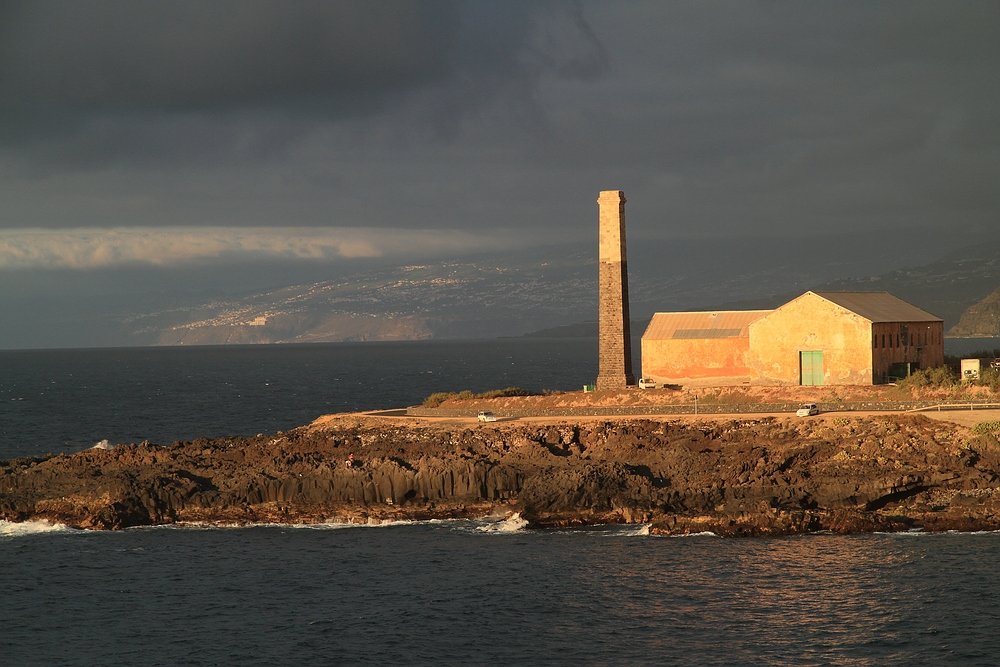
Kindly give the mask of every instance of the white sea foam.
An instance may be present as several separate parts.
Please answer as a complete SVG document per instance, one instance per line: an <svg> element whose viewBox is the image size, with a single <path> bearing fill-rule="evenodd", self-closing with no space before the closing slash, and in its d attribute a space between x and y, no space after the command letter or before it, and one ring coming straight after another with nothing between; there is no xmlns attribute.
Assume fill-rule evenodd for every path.
<svg viewBox="0 0 1000 667"><path fill-rule="evenodd" d="M63 524L53 523L42 521L10 522L5 520L0 520L0 537L4 538L9 537L17 537L47 533L74 532L72 529Z"/></svg>
<svg viewBox="0 0 1000 667"><path fill-rule="evenodd" d="M877 531L873 534L894 537L930 537L950 535L958 535L962 536L973 535L999 535L1000 531L961 531L953 530L934 532L924 531L921 529L911 529L907 531L897 532L881 532Z"/></svg>
<svg viewBox="0 0 1000 667"><path fill-rule="evenodd" d="M701 532L684 534L668 535L668 537L677 538L707 537L718 537L718 535L711 531L703 531Z"/></svg>
<svg viewBox="0 0 1000 667"><path fill-rule="evenodd" d="M466 522L464 519L397 520L380 521L371 519L366 523L336 522L314 523L302 523L298 524L271 522L233 523L222 523L199 521L192 521L152 526L138 526L128 530L233 530L259 528L273 528L303 530L333 530L357 528L382 528L406 526L431 525Z"/></svg>
<svg viewBox="0 0 1000 667"><path fill-rule="evenodd" d="M459 522L465 520L455 519L406 520L392 520L382 521L369 519L368 523L352 523L338 522L307 524L269 524L271 525L291 528L302 529L324 530L350 528L379 528L405 526L430 525Z"/></svg>
<svg viewBox="0 0 1000 667"><path fill-rule="evenodd" d="M104 439L92 445L91 449L100 449L104 450L113 449L115 445L111 445L108 439Z"/></svg>
<svg viewBox="0 0 1000 667"><path fill-rule="evenodd" d="M498 533L513 533L521 530L527 527L529 523L526 519L522 518L519 513L515 513L503 520L489 523L485 525L479 526L476 529L483 532Z"/></svg>

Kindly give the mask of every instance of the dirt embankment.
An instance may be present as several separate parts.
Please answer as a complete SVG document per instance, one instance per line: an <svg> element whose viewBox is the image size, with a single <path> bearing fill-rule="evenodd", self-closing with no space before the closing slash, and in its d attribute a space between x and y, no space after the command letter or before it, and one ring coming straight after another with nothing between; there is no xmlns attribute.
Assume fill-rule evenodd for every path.
<svg viewBox="0 0 1000 667"><path fill-rule="evenodd" d="M723 387L639 389L635 387L619 390L555 392L532 396L517 396L483 399L450 399L434 406L446 410L538 411L569 408L630 407L692 405L697 401L702 406L750 404L843 403L907 403L915 401L944 402L1000 402L1000 396L988 387L963 384L946 387L900 387L889 385L864 385L819 387L805 386L739 386Z"/></svg>
<svg viewBox="0 0 1000 667"><path fill-rule="evenodd" d="M966 427L916 416L863 417L798 420L769 418L711 422L631 419L534 424L509 422L470 427L374 417L339 416L275 436L202 440L163 447L140 444L45 458L0 462L0 517L12 521L43 519L80 527L106 529L183 521L308 523L326 521L372 522L385 520L483 516L517 511L538 527L616 522L651 523L653 533L674 534L707 531L734 536L769 535L828 530L848 533L888 530L1000 530L1000 444L992 434L978 435ZM353 453L355 465L344 464Z"/></svg>

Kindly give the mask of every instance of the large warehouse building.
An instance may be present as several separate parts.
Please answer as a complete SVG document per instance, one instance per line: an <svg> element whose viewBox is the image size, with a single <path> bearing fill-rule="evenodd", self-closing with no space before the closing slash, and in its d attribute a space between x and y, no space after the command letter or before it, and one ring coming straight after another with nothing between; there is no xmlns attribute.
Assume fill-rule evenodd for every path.
<svg viewBox="0 0 1000 667"><path fill-rule="evenodd" d="M744 384L761 385L842 385L877 384L908 375L912 370L943 365L943 320L886 292L808 292L774 310L668 313L655 313L641 341L643 377L667 384L703 386Z"/></svg>

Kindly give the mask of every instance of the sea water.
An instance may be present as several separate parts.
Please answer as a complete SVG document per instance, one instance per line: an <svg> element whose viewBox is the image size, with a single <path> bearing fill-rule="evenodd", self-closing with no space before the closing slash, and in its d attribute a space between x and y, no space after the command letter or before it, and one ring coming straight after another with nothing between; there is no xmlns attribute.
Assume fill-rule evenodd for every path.
<svg viewBox="0 0 1000 667"><path fill-rule="evenodd" d="M535 531L517 517L370 527L163 527L92 533L39 523L0 523L0 665L799 665L995 665L999 663L1000 534L815 535L773 539L670 538L650 536L646 526ZM101 440L170 442L176 439L285 430L328 412L410 405L439 390L482 390L514 384L533 389L573 389L596 374L594 341L484 341L448 343L177 349L79 350L0 353L3 437L0 458L79 449Z"/></svg>
<svg viewBox="0 0 1000 667"><path fill-rule="evenodd" d="M443 522L383 527L150 528L101 533L60 530L0 535L0 662L6 665L867 665L996 665L1000 653L998 595L999 534L813 536L772 539L667 538L644 535L634 527L560 531L484 530L484 522Z"/></svg>
<svg viewBox="0 0 1000 667"><path fill-rule="evenodd" d="M325 413L417 406L433 392L470 390L476 392L515 386L534 391L579 389L597 376L597 340L500 339L477 341L358 343L335 344L0 351L0 459L77 451L106 439L111 443L148 441L165 446L176 440L276 432L306 424Z"/></svg>

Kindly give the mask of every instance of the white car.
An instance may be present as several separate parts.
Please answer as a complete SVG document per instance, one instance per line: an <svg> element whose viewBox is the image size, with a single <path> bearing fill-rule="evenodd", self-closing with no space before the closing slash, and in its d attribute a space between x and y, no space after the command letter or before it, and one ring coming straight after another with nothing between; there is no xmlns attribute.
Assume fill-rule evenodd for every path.
<svg viewBox="0 0 1000 667"><path fill-rule="evenodd" d="M641 378L638 382L639 388L644 389L656 388L656 382L649 378Z"/></svg>
<svg viewBox="0 0 1000 667"><path fill-rule="evenodd" d="M814 416L819 414L818 406L815 403L801 404L796 412L796 416L801 417Z"/></svg>
<svg viewBox="0 0 1000 667"><path fill-rule="evenodd" d="M493 422L497 421L497 417L493 412L489 411L482 411L478 413L478 420L481 422Z"/></svg>

